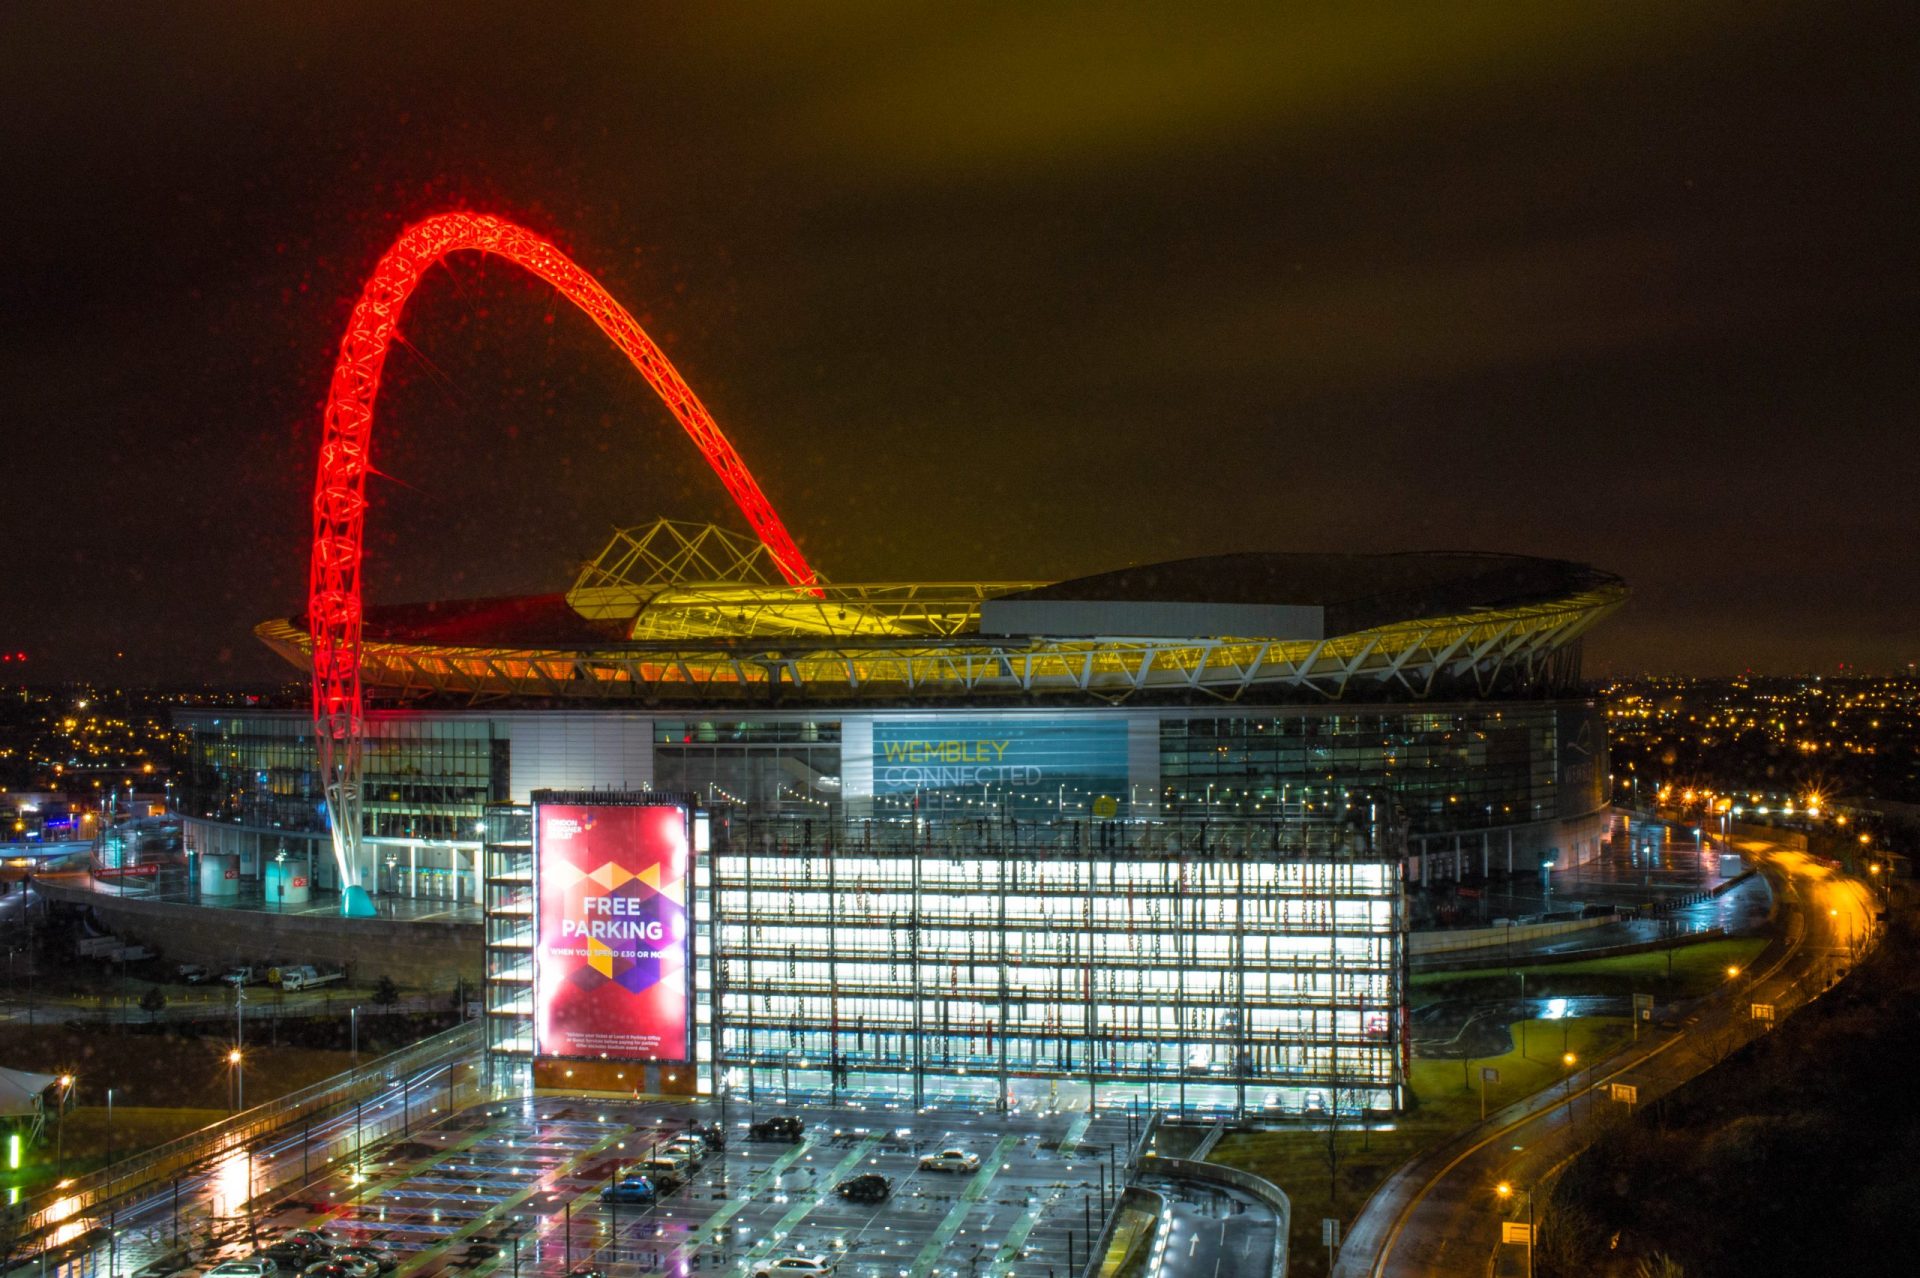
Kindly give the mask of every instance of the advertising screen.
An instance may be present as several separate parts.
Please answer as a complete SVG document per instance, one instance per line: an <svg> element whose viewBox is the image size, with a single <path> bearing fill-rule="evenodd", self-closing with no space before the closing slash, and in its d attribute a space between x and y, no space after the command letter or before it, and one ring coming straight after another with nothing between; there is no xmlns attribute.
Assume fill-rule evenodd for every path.
<svg viewBox="0 0 1920 1278"><path fill-rule="evenodd" d="M680 1062L689 1058L688 893L690 858L685 810L677 806L539 805L535 809L538 911L535 973L538 1052L543 1055Z"/></svg>
<svg viewBox="0 0 1920 1278"><path fill-rule="evenodd" d="M1017 716L949 717L876 718L873 726L872 791L875 796L958 794L1014 805L1011 811L1034 805L1045 811L1079 812L1099 797L1122 798L1129 794L1127 723L1111 716Z"/></svg>

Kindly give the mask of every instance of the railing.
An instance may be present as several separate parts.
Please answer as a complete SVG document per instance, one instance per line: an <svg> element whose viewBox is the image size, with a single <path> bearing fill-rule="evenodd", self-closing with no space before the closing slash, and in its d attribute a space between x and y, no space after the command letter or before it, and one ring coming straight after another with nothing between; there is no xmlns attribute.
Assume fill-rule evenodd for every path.
<svg viewBox="0 0 1920 1278"><path fill-rule="evenodd" d="M22 1204L22 1241L130 1195L178 1171L281 1130L295 1117L361 1099L399 1077L477 1052L482 1044L481 1023L475 1020L388 1054L356 1070L349 1070L94 1171L75 1178Z"/></svg>

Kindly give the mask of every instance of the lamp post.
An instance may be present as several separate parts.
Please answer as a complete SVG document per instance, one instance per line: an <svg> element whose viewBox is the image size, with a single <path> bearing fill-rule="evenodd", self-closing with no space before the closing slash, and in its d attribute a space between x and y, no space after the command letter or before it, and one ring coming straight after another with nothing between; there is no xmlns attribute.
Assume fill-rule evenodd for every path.
<svg viewBox="0 0 1920 1278"><path fill-rule="evenodd" d="M1496 1187L1496 1193L1503 1202L1511 1198L1517 1192L1526 1199L1528 1220L1526 1240L1527 1273L1528 1278L1533 1278L1534 1270L1534 1235L1535 1231L1533 1197L1531 1190L1517 1190L1508 1182L1502 1181Z"/></svg>
<svg viewBox="0 0 1920 1278"><path fill-rule="evenodd" d="M227 1058L233 1080L234 1112L238 1112L244 1105L244 1059L242 1050L236 1046L228 1051Z"/></svg>
<svg viewBox="0 0 1920 1278"><path fill-rule="evenodd" d="M1566 1072L1565 1077L1565 1083L1570 1125L1574 1122L1575 1114L1572 1090L1572 1082L1578 1058L1575 1053L1568 1051L1563 1054L1561 1059Z"/></svg>
<svg viewBox="0 0 1920 1278"><path fill-rule="evenodd" d="M64 1179L64 1117L76 1079L70 1074L62 1074L57 1081L61 1089L59 1098L56 1127L56 1161L57 1175Z"/></svg>

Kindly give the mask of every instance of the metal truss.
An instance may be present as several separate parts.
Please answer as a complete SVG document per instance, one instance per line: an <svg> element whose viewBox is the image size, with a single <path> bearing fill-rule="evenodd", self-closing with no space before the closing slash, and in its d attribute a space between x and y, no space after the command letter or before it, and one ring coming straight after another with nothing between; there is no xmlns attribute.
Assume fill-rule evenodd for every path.
<svg viewBox="0 0 1920 1278"><path fill-rule="evenodd" d="M810 588L789 586L769 571L771 556L764 546L717 527L662 519L645 526L617 530L607 547L583 570L565 598L575 611L592 620L625 622L627 637L639 641L771 637L947 637L976 630L980 603L991 597L1044 584L1039 582L885 583L833 585L817 574Z"/></svg>
<svg viewBox="0 0 1920 1278"><path fill-rule="evenodd" d="M1615 583L1541 603L1405 622L1322 640L993 637L957 632L920 638L871 634L753 636L742 634L652 638L580 651L447 647L378 642L363 645L362 660L367 681L401 697L534 698L651 704L682 702L757 704L890 700L941 702L1067 696L1119 702L1138 696L1198 696L1227 702L1277 695L1341 700L1354 690L1419 698L1468 687L1479 693L1544 687L1562 677L1578 637L1625 602L1626 588ZM296 665L309 661L308 636L290 621L257 626L256 634Z"/></svg>

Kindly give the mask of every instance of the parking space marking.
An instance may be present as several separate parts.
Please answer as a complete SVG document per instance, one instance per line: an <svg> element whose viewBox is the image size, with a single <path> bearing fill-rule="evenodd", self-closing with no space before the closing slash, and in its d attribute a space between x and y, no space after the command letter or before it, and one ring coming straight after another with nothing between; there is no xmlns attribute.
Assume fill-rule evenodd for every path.
<svg viewBox="0 0 1920 1278"><path fill-rule="evenodd" d="M736 1215L756 1200L766 1189L816 1144L810 1137L778 1159L764 1172L752 1181L743 1195L730 1198L727 1203L704 1222L689 1238L690 1245L697 1247L709 1245Z"/></svg>
<svg viewBox="0 0 1920 1278"><path fill-rule="evenodd" d="M1077 1115L1068 1132L1058 1143L1057 1150L1062 1157L1079 1157L1079 1146L1081 1141L1093 1121L1093 1115L1089 1112ZM1072 1152L1068 1153L1071 1145Z"/></svg>
<svg viewBox="0 0 1920 1278"><path fill-rule="evenodd" d="M1034 1201L1017 1221L995 1255L988 1272L988 1278L996 1278L1007 1273L1009 1268L1018 1257L1041 1216L1056 1199L1058 1191L1050 1191L1046 1186L1036 1186ZM1076 1149L1092 1122L1092 1115L1088 1113L1077 1117L1066 1136L1059 1142L1059 1148L1063 1154L1070 1144Z"/></svg>
<svg viewBox="0 0 1920 1278"><path fill-rule="evenodd" d="M1009 1135L998 1140L990 1159L985 1160L929 1241L920 1252L910 1269L915 1278L922 1278L943 1255L949 1243L974 1206L983 1198L994 1177L1011 1151L1020 1144L1021 1137Z"/></svg>
<svg viewBox="0 0 1920 1278"><path fill-rule="evenodd" d="M482 1227L502 1218L543 1191L540 1179L536 1178L525 1190L500 1203L497 1207L465 1225L444 1240L420 1251L401 1264L395 1272L395 1278L407 1278L429 1262L442 1256L457 1243L470 1237ZM602 1154L636 1129L623 1125L592 1145L578 1151L555 1166L550 1175L552 1185L556 1185L579 1165Z"/></svg>
<svg viewBox="0 0 1920 1278"><path fill-rule="evenodd" d="M797 1203L777 1222L769 1236L753 1248L738 1263L746 1267L771 1253L793 1230L796 1225L824 1201L850 1169L857 1166L878 1144L881 1137L878 1132L865 1138L835 1166L819 1187Z"/></svg>

